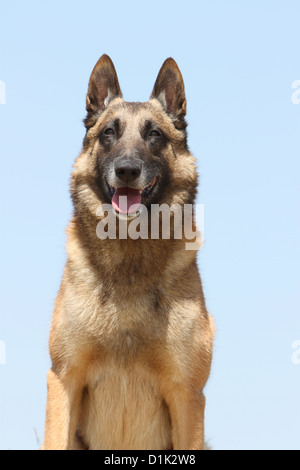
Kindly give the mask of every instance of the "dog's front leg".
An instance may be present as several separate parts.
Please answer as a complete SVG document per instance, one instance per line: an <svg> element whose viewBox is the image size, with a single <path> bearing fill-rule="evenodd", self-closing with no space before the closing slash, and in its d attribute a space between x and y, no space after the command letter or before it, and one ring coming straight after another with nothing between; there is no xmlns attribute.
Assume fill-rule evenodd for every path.
<svg viewBox="0 0 300 470"><path fill-rule="evenodd" d="M166 399L170 414L172 431L173 450L204 450L204 420L205 398L202 392L196 392L192 393L183 388L181 388L174 391Z"/></svg>
<svg viewBox="0 0 300 470"><path fill-rule="evenodd" d="M61 376L50 369L48 373L47 382L48 390L46 412L46 419L44 443L42 447L43 450L68 450L72 449L76 428L78 424L83 387L79 377L74 373Z"/></svg>

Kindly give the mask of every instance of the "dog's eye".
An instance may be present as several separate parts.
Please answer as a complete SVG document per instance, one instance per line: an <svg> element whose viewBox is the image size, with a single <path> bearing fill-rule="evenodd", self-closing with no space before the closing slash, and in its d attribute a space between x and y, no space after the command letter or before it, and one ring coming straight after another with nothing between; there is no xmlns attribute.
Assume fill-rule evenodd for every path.
<svg viewBox="0 0 300 470"><path fill-rule="evenodd" d="M105 130L104 133L105 135L112 136L115 134L114 130L111 128L109 128Z"/></svg>
<svg viewBox="0 0 300 470"><path fill-rule="evenodd" d="M157 137L161 136L161 133L160 132L156 130L152 130L149 135L152 137Z"/></svg>

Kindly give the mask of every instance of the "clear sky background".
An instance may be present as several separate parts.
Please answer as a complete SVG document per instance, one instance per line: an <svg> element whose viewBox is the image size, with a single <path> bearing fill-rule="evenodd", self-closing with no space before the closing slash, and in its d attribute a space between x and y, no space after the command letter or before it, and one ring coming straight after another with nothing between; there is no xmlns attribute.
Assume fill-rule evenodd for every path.
<svg viewBox="0 0 300 470"><path fill-rule="evenodd" d="M69 194L69 178L73 162L79 153L84 134L85 96L92 67L103 53L109 54L115 63L124 97L128 101L148 101L160 66L167 57L174 56L184 76L188 103L189 145L197 160L201 177L198 202L205 204L205 245L198 258L209 310L215 318L217 330L212 371L207 387L206 436L213 449L300 449L300 355L292 346L300 337L299 267L300 263L300 109L291 84L300 78L300 4L298 0L205 1L199 0L129 1L60 1L0 0L0 79L6 86L5 104L0 104L1 212L1 258L0 345L5 346L6 358L0 356L0 449L38 449L35 430L42 441L46 398L46 374L49 367L48 336L54 300L58 290L65 261L65 230L72 211Z"/></svg>

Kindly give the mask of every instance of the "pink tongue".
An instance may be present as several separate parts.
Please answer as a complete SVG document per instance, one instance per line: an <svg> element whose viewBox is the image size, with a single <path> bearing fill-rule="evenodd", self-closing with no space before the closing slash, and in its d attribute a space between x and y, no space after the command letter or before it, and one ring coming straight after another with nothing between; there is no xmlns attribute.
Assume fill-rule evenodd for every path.
<svg viewBox="0 0 300 470"><path fill-rule="evenodd" d="M139 209L141 202L141 195L139 190L134 189L127 187L117 188L112 198L112 205L115 210L121 213L130 213L135 212Z"/></svg>

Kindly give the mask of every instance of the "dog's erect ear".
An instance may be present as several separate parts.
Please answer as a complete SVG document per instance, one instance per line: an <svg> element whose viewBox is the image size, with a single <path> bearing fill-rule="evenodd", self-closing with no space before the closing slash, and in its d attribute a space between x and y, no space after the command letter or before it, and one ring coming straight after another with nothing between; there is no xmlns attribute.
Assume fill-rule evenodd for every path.
<svg viewBox="0 0 300 470"><path fill-rule="evenodd" d="M179 129L185 129L187 125L185 120L186 110L186 102L184 84L181 72L176 62L172 58L168 58L162 66L158 75L151 97L151 99L155 98L159 100L167 114L173 119L175 127Z"/></svg>
<svg viewBox="0 0 300 470"><path fill-rule="evenodd" d="M86 109L88 113L84 122L87 128L91 127L96 121L99 116L113 99L117 97L122 97L122 93L120 87L116 71L112 61L108 55L102 55L95 66L93 70L90 78L86 100Z"/></svg>

